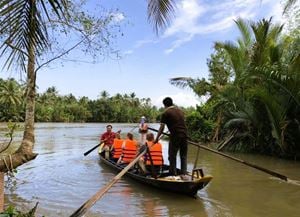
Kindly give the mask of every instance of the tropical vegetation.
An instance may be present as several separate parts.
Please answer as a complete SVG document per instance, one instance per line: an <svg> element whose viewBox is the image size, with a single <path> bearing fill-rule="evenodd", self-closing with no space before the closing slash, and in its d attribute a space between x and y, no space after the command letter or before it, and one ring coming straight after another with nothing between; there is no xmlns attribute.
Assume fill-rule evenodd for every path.
<svg viewBox="0 0 300 217"><path fill-rule="evenodd" d="M36 95L36 83L37 73L40 69L61 58L70 54L71 51L78 48L86 55L90 55L95 61L99 55L105 55L116 54L111 43L120 31L118 23L116 21L114 12L104 12L100 10L95 14L89 14L85 9L85 1L51 0L40 1L32 0L12 0L0 2L0 58L4 60L4 64L9 70L14 66L17 71L26 74L25 91L25 116L24 122L25 126L22 143L18 151L12 155L13 167L15 168L35 158L37 154L33 153L34 137L34 131ZM175 5L175 0L148 0L148 19L152 21L157 31L159 27L165 26ZM6 167L3 162L0 162L0 171L7 171ZM74 44L67 43L72 35Z"/></svg>
<svg viewBox="0 0 300 217"><path fill-rule="evenodd" d="M172 84L183 87L189 87L198 95L207 97L209 101L193 110L187 110L187 123L194 138L213 141L226 140L221 147L233 150L244 150L292 158L298 158L300 154L299 138L300 132L300 93L299 89L300 81L300 54L299 23L296 23L296 28L287 33L283 32L283 27L273 23L271 19L263 19L255 23L237 19L236 23L241 33L241 38L236 42L215 42L215 51L208 61L210 73L209 79L179 78L170 79ZM153 120L157 118L157 109L151 106L149 99L137 99L134 93L128 95L117 94L110 98L105 90L97 100L90 100L86 97L76 99L72 94L65 96L60 96L54 87L50 87L45 93L37 94L36 89L37 72L42 68L68 54L75 48L80 48L86 54L90 54L95 60L98 55L108 55L114 52L110 43L116 36L112 30L119 25L115 24L114 13L107 13L99 17L87 14L81 5L84 1L52 0L43 1L35 0L13 0L0 2L0 58L5 61L5 66L10 70L14 65L17 71L26 74L26 82L20 86L14 79L0 80L0 115L1 121L24 121L25 125L22 143L17 152L11 155L12 165L15 168L35 158L37 154L33 153L34 137L34 121L96 121L137 122L136 118L145 114ZM156 32L168 25L173 15L176 0L148 0L148 19L152 22ZM79 37L75 39L75 43L64 49L56 38L67 39L70 35ZM289 11L297 0L286 0L285 12ZM0 171L5 173L8 169L2 161L0 163ZM225 138L231 134L229 141ZM75 30L79 34L72 34ZM60 45L55 48L55 44Z"/></svg>
<svg viewBox="0 0 300 217"><path fill-rule="evenodd" d="M4 67L8 69L14 69L19 72L26 75L26 81L23 89L25 93L21 95L25 99L19 107L24 106L23 115L25 125L22 143L18 151L12 155L13 168L15 168L22 164L35 158L38 155L32 151L34 143L34 129L36 102L36 80L38 72L41 68L48 66L51 63L69 55L73 49L79 49L85 56L89 55L92 59L96 60L99 55L108 55L115 52L111 43L119 32L119 25L115 18L116 13L112 11L101 11L100 9L96 15L87 13L84 6L85 1L51 0L46 1L24 0L12 0L0 2L0 31L1 35L0 56L4 63ZM8 112L14 113L18 111L8 111L6 107L21 103L17 98L21 96L14 96L14 98L0 99L8 101L3 107L3 111L10 119L17 119ZM4 88L9 87L10 89L19 87L13 86L15 82L9 82L10 86L4 85L1 90L8 93ZM0 161L0 171L7 171L6 167L4 163Z"/></svg>
<svg viewBox="0 0 300 217"><path fill-rule="evenodd" d="M139 122L141 116L146 116L148 121L155 122L159 114L159 109L152 105L150 98L138 98L134 92L129 94L117 94L111 97L107 91L101 91L97 99L92 100L87 97L81 97L77 99L74 95L70 94L66 95L60 95L58 91L55 87L49 87L44 93L37 93L36 97L35 120L38 122L110 122L135 123ZM24 95L24 88L18 82L13 79L4 80L0 78L0 99L1 105L0 120L4 122L12 121L19 122L23 122L25 117L25 110L23 97Z"/></svg>
<svg viewBox="0 0 300 217"><path fill-rule="evenodd" d="M235 21L241 36L236 42L215 42L215 52L208 61L210 73L209 79L177 78L170 79L172 84L182 87L190 87L196 94L209 96L208 102L197 108L198 120L204 119L213 121L214 127L210 134L210 141L218 141L225 138L230 134L234 134L226 146L227 150L254 151L259 153L268 154L291 158L298 158L300 154L299 138L300 132L300 41L299 35L283 33L283 25L273 24L272 19L263 19L257 22L252 22L240 19ZM212 125L208 124L198 125L199 130Z"/></svg>

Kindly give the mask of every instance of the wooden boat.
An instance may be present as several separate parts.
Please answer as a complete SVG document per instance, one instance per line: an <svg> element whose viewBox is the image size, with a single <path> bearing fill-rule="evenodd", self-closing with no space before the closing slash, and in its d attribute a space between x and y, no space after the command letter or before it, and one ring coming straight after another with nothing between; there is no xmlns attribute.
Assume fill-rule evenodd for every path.
<svg viewBox="0 0 300 217"><path fill-rule="evenodd" d="M211 180L212 176L208 175L204 175L202 169L197 169L193 170L193 172L186 175L184 180L179 177L181 176L169 176L169 165L164 165L157 170L157 168L153 169L152 172L142 174L138 167L133 167L124 175L140 182L156 188L177 193L184 194L191 196L196 196L197 191L205 187ZM109 166L118 171L124 169L127 164L117 164L114 159L105 159L104 152L99 153L100 158L103 163Z"/></svg>

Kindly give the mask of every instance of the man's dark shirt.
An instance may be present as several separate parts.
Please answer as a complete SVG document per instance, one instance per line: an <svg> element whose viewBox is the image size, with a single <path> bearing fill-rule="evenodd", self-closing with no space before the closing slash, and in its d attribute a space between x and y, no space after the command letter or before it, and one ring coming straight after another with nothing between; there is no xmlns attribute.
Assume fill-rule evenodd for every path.
<svg viewBox="0 0 300 217"><path fill-rule="evenodd" d="M162 115L161 118L161 123L162 123L166 124L170 132L172 137L187 137L187 129L185 123L184 117L184 113L178 108L174 106L170 106L172 107L168 107Z"/></svg>

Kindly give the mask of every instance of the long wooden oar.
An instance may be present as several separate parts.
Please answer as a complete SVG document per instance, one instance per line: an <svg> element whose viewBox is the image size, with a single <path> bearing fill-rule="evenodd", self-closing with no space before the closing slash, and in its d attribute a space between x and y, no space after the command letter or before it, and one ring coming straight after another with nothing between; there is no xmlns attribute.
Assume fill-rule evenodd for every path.
<svg viewBox="0 0 300 217"><path fill-rule="evenodd" d="M281 179L285 181L288 181L288 177L284 175L278 173L262 167L245 161L231 156L218 151L207 147L199 144L195 142L187 140L189 141L187 142L193 145L204 149L212 152L223 156L238 162L242 163L246 165L264 172ZM158 132L158 130L153 128L148 127L148 129L152 130L153 131ZM165 135L169 136L169 134L163 133Z"/></svg>
<svg viewBox="0 0 300 217"><path fill-rule="evenodd" d="M288 181L288 177L286 176L262 167L245 161L234 157L223 153L207 147L191 141L188 141L189 143L202 148L206 150L210 151L223 156L231 159L238 162L242 163L246 165L264 172L281 179L285 181Z"/></svg>
<svg viewBox="0 0 300 217"><path fill-rule="evenodd" d="M105 142L109 137L110 139L110 135L107 139L100 141L100 143L93 147L93 148L89 150L84 153L84 156L88 155L90 153L98 147L104 143L102 142ZM118 130L117 133L120 133L121 131L122 130Z"/></svg>
<svg viewBox="0 0 300 217"><path fill-rule="evenodd" d="M85 156L92 152L94 150L102 144L104 143L102 142L101 142L95 146L91 149L85 152L84 155Z"/></svg>
<svg viewBox="0 0 300 217"><path fill-rule="evenodd" d="M102 188L94 195L88 200L77 210L69 217L80 217L84 215L88 210L90 208L109 190L131 167L133 167L136 162L146 153L147 149L145 149L131 162L117 175L105 186Z"/></svg>

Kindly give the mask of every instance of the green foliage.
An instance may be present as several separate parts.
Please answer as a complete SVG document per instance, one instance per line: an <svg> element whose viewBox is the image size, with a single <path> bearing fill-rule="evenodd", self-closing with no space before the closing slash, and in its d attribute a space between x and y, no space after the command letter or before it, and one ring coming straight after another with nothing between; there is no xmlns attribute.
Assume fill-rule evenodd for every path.
<svg viewBox="0 0 300 217"><path fill-rule="evenodd" d="M16 123L11 121L10 119L7 123L7 127L9 131L4 135L8 137L11 139L13 138L14 133L20 126L20 125Z"/></svg>
<svg viewBox="0 0 300 217"><path fill-rule="evenodd" d="M0 217L35 217L35 213L37 208L38 203L36 203L35 207L33 207L30 211L26 212L22 212L17 210L14 206L10 205L8 207L3 213L0 213Z"/></svg>
<svg viewBox="0 0 300 217"><path fill-rule="evenodd" d="M23 119L21 115L24 109L24 104L22 98L24 94L24 90L23 86L13 79L10 79L6 80L0 79L0 121L6 121L10 120L14 121L18 121ZM1 117L5 117L5 120L1 118Z"/></svg>
<svg viewBox="0 0 300 217"><path fill-rule="evenodd" d="M242 144L246 147L250 142L253 149L261 153L287 157L292 157L299 156L299 146L296 145L299 132L299 115L300 110L299 97L299 91L300 79L298 70L300 66L298 60L300 53L298 48L299 44L299 37L287 36L282 37L282 26L273 24L271 19L267 20L264 19L256 23L252 23L247 27L244 21L237 22L242 35L247 35L238 40L236 44L232 42L218 43L218 46L223 47L230 57L234 75L234 81L230 84L231 88L225 88L219 92L217 99L221 100L232 107L216 107L216 109L225 115L222 122L224 127L230 127L238 130L234 146L239 150L245 149ZM250 41L248 35L253 35ZM235 92L228 91L236 89ZM232 146L228 148L232 150Z"/></svg>
<svg viewBox="0 0 300 217"><path fill-rule="evenodd" d="M194 140L208 141L213 128L214 128L214 124L213 121L208 120L203 117L198 111L194 111L186 115L186 121L189 135L187 136L191 137Z"/></svg>
<svg viewBox="0 0 300 217"><path fill-rule="evenodd" d="M300 36L294 28L289 34L283 35L282 30L284 26L272 23L272 19L263 19L257 22L252 22L239 19L235 22L242 36L235 41L215 42L215 51L208 61L208 65L210 73L209 80L180 77L171 79L171 84L184 88L188 87L199 96L209 96L207 102L189 115L187 119L189 130L194 138L204 139L205 135L216 141L220 139L225 139L227 134L233 131L237 132L225 149L233 151L254 151L259 153L291 158L300 157L300 151L299 139L300 131ZM205 120L210 121L205 124Z"/></svg>
<svg viewBox="0 0 300 217"><path fill-rule="evenodd" d="M71 94L64 96L60 95L55 87L50 87L43 93L36 95L36 107L35 118L37 122L124 122L128 123L139 122L141 116L146 116L149 122L156 122L159 112L155 106L152 106L150 98L143 98L141 99L137 98L135 93L125 94L124 95L118 94L110 97L108 91L102 91L98 99L96 100L91 100L85 96L78 99ZM19 121L23 121L24 111L23 101L21 97L17 103L9 103L10 101L0 105L4 108L6 107L9 109L3 109L0 113L0 120L5 121L11 121L9 120ZM22 94L22 88L14 89L13 94L18 96ZM0 85L4 86L8 81L0 80ZM16 127L8 122L12 129ZM17 82L13 80L16 86L20 86Z"/></svg>
<svg viewBox="0 0 300 217"><path fill-rule="evenodd" d="M2 148L0 151L0 153L2 153L8 149L11 144L12 143L15 131L20 128L20 125L16 123L11 121L10 119L7 123L8 132L4 135L7 137L9 137L9 139L10 139L5 148ZM14 172L13 170L12 173Z"/></svg>
<svg viewBox="0 0 300 217"><path fill-rule="evenodd" d="M210 59L207 60L207 64L210 72L209 77L210 84L212 84L222 86L226 85L229 81L229 80L232 75L232 66L231 68L229 57L225 50L221 47L217 46L215 46L215 51L212 55L211 53Z"/></svg>
<svg viewBox="0 0 300 217"><path fill-rule="evenodd" d="M40 1L32 2L23 0L13 0L9 1L2 1L0 8L0 14L1 18L0 25L0 30L1 34L4 39L0 49L2 50L0 57L7 55L4 64L9 69L12 65L16 65L21 68L23 72L26 72L28 59L31 54L29 50L35 51L37 56L39 56L44 52L50 48L46 20L50 21L49 13L51 9L53 9L53 13L60 18L64 17L67 1L65 0Z"/></svg>
<svg viewBox="0 0 300 217"><path fill-rule="evenodd" d="M9 205L9 206L5 211L5 212L0 214L0 217L11 217L16 216L20 213L11 205Z"/></svg>

